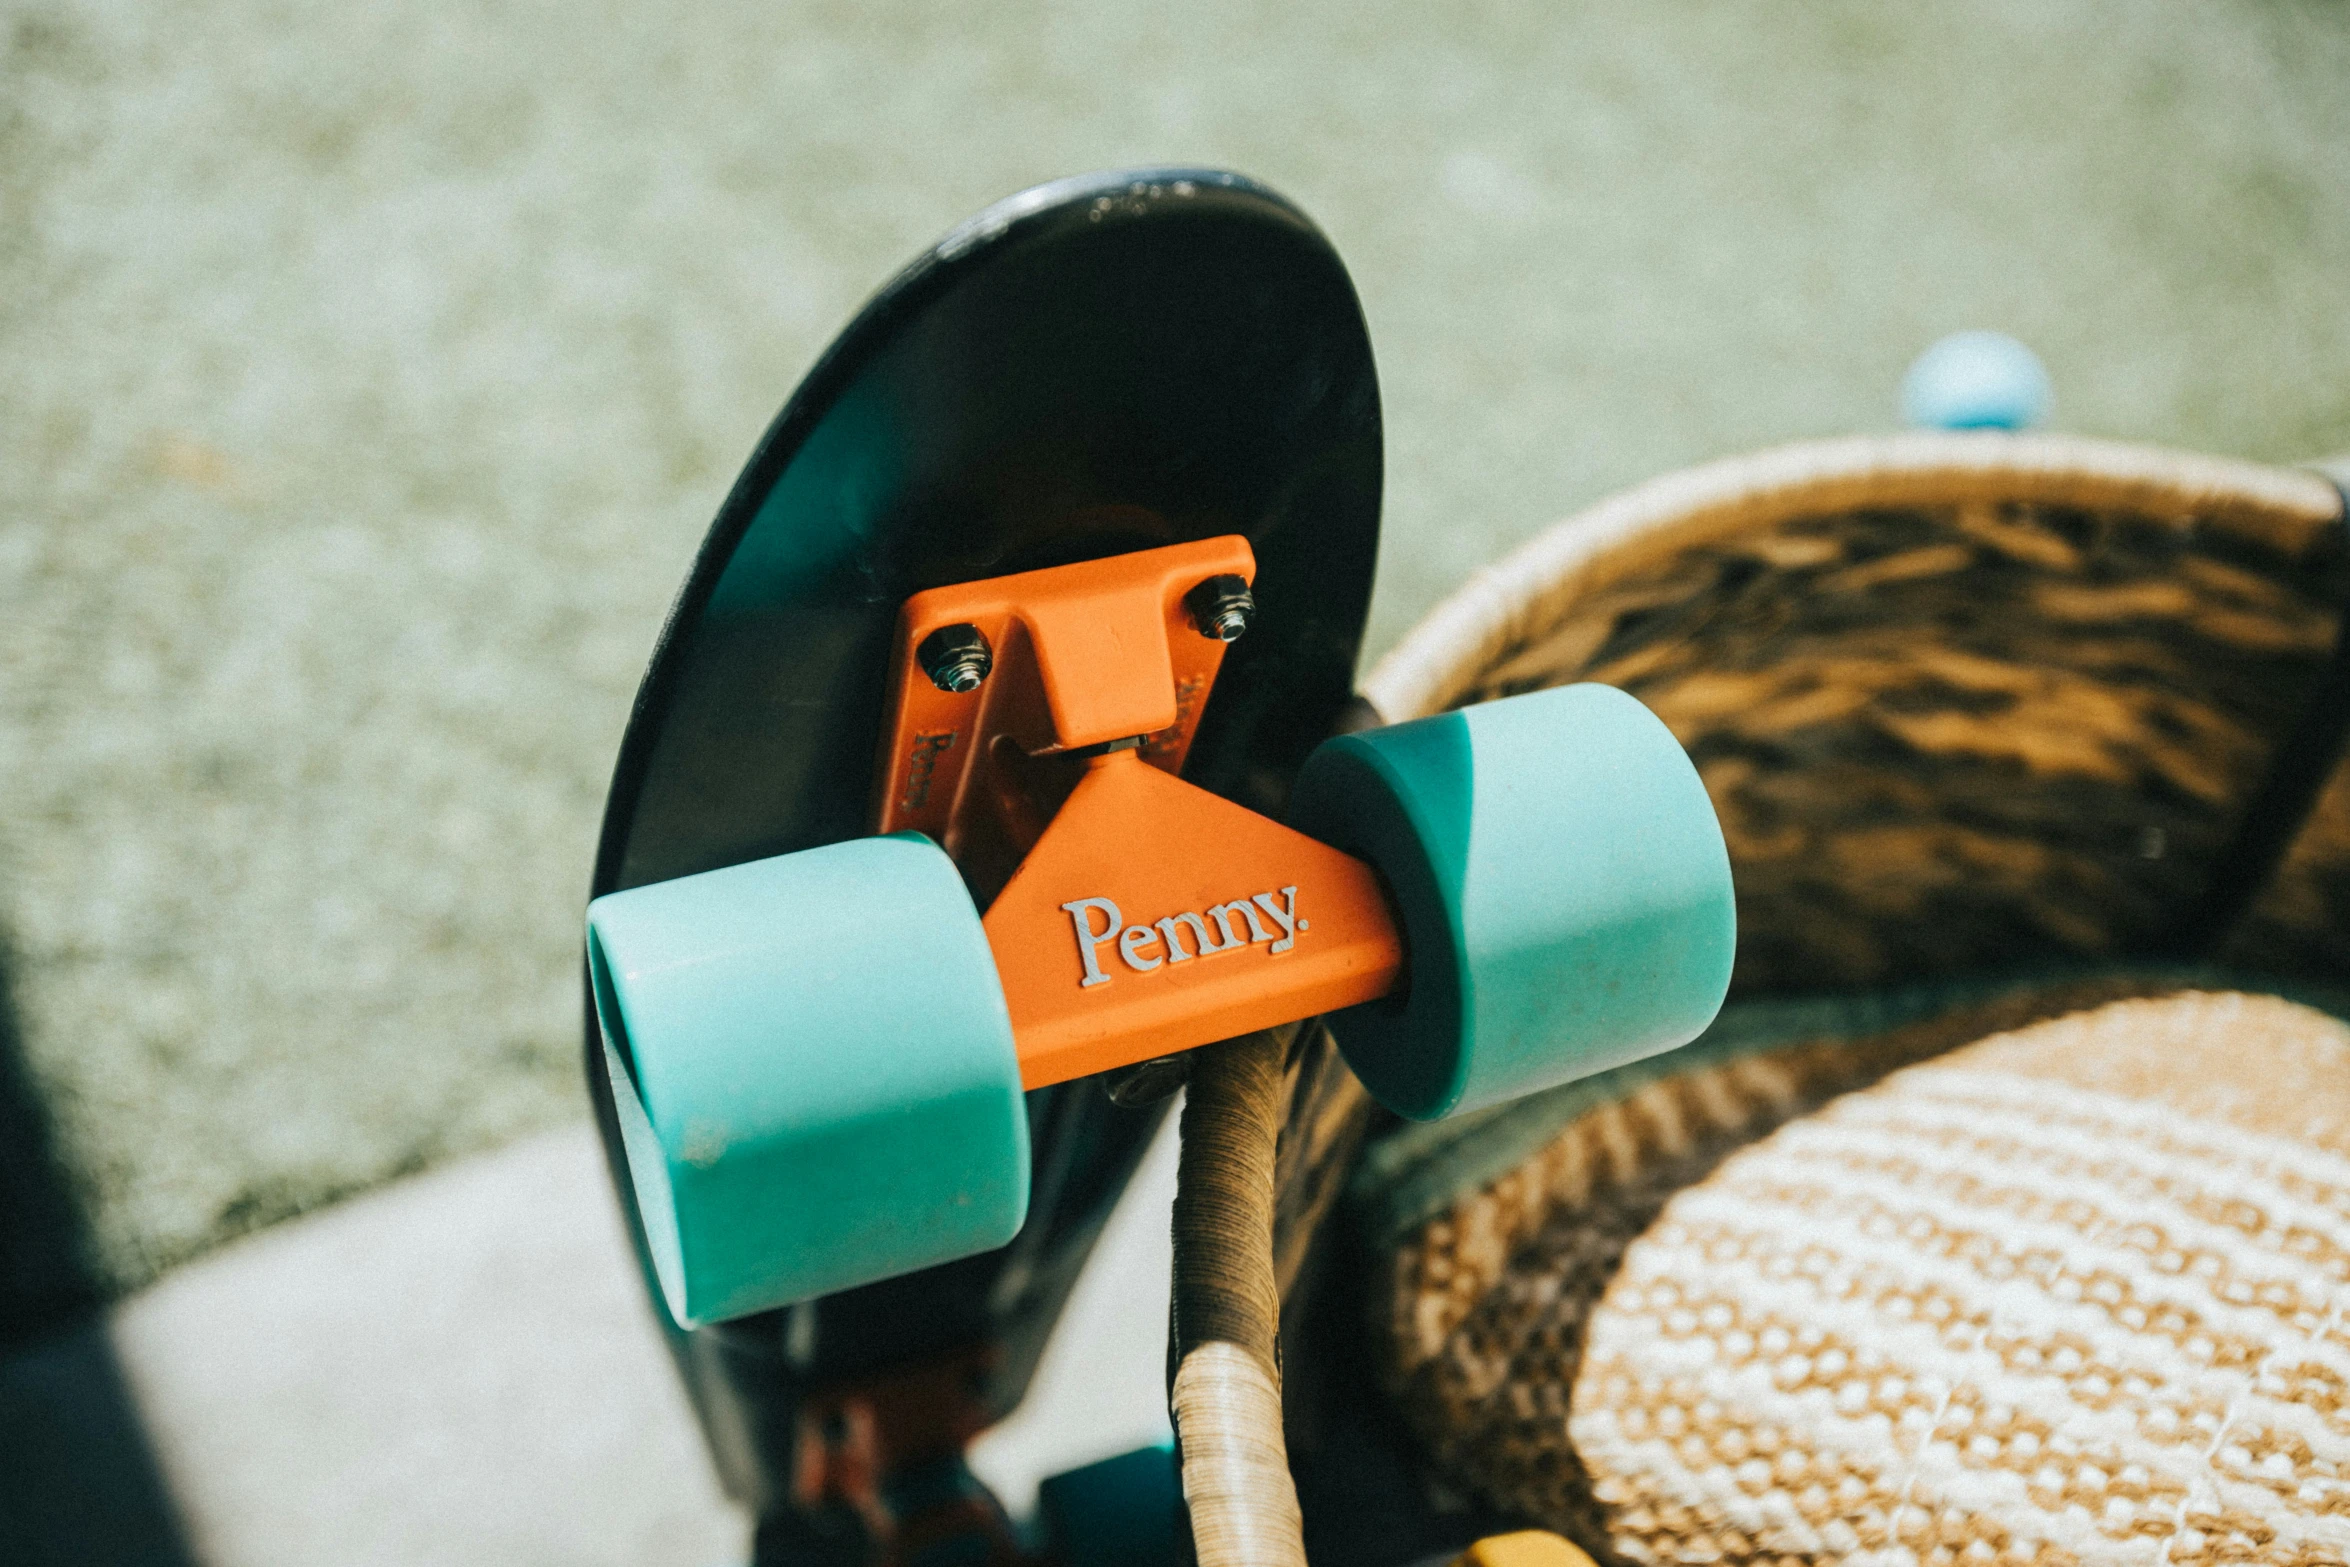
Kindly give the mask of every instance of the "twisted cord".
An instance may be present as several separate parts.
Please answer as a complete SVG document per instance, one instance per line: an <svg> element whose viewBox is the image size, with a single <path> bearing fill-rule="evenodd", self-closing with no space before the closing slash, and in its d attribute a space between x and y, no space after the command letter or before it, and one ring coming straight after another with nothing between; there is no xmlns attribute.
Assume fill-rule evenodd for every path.
<svg viewBox="0 0 2350 1567"><path fill-rule="evenodd" d="M1182 1141L1173 1225L1172 1409L1182 1451L1182 1479L1199 1567L1304 1567L1302 1520L1283 1438L1278 1351L1280 1301L1272 1252L1275 1157L1282 1113L1285 1031L1258 1033L1202 1049L1194 1062L1181 1123Z"/></svg>

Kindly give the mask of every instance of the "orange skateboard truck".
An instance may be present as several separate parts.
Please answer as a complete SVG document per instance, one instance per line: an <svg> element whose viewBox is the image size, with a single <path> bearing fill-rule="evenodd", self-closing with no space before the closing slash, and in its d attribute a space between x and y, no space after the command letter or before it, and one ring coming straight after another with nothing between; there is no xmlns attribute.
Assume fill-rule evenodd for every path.
<svg viewBox="0 0 2350 1567"><path fill-rule="evenodd" d="M1554 689L1325 742L1306 762L1280 822L1180 776L1229 649L1255 622L1256 555L1237 534L1143 549L914 593L896 619L869 835L605 894L589 907L588 950L596 1016L646 1244L670 1311L681 1325L722 1320L981 1252L1010 1241L1026 1217L1030 1155L1022 1092L1168 1057L1212 1041L1327 1013L1345 1057L1374 1096L1420 1119L1496 1102L1686 1043L1711 1020L1727 988L1735 932L1727 855L1697 773L1663 724L1623 692L1594 686Z"/></svg>

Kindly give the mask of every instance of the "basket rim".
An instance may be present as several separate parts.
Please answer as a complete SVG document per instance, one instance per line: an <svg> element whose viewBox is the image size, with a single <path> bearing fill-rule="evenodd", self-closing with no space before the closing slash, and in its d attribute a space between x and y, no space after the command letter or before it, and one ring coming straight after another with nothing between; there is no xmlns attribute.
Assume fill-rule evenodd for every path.
<svg viewBox="0 0 2350 1567"><path fill-rule="evenodd" d="M1915 431L1796 442L1711 461L1644 481L1572 513L1473 574L1418 621L1363 679L1360 692L1384 720L1400 722L1455 705L1481 674L1527 640L1560 597L1599 586L1652 555L1809 510L1971 499L2131 507L2151 512L2223 518L2256 529L2306 530L2344 517L2344 493L2319 472L2141 444L2078 436L1996 431Z"/></svg>

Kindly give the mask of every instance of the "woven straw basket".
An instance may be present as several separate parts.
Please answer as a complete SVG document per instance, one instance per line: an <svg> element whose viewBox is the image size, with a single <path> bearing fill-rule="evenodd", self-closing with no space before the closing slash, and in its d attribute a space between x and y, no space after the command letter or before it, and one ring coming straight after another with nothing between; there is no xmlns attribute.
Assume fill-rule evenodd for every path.
<svg viewBox="0 0 2350 1567"><path fill-rule="evenodd" d="M1442 1561L1482 1534L1539 1526L1607 1563L2350 1562L2350 1027L2350 776L2336 766L2350 705L2343 495L2319 475L2086 440L1971 432L1813 443L1703 467L1643 485L1559 524L1454 594L1370 675L1367 699L1389 721L1570 680L1618 684L1659 712L1695 758L1723 823L1740 892L1738 974L1722 1020L1688 1049L1456 1122L1400 1127L1367 1102L1318 1025L1215 1046L1196 1063L1182 1131L1172 1396L1201 1563Z"/></svg>

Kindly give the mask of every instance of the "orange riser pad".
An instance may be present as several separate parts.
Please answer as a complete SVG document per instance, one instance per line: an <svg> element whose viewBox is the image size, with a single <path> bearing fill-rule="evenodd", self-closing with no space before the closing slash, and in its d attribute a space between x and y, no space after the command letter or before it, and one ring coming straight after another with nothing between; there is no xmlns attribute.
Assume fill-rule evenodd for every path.
<svg viewBox="0 0 2350 1567"><path fill-rule="evenodd" d="M954 852L953 826L976 762L994 736L1007 736L1024 753L1036 756L1140 736L1147 759L1171 773L1179 771L1225 653L1225 644L1195 631L1183 600L1194 585L1219 574L1254 580L1254 557L1244 537L1230 536L934 589L910 597L901 612L888 688L895 698L881 760L876 832L921 831ZM968 623L985 635L994 652L994 671L978 691L963 696L939 690L918 667L914 652L933 631Z"/></svg>

